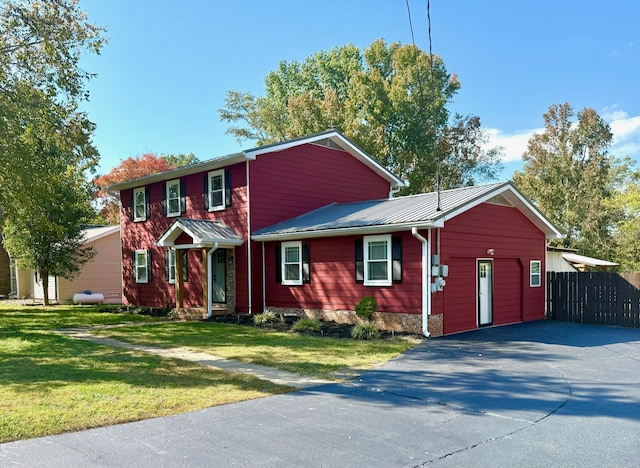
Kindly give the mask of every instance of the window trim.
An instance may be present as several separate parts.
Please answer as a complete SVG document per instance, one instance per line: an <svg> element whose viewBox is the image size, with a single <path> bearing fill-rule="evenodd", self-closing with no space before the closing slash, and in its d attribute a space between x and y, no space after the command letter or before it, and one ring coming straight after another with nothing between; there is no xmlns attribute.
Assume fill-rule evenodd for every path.
<svg viewBox="0 0 640 468"><path fill-rule="evenodd" d="M147 217L147 206L146 187L139 187L134 189L133 190L133 221L136 222L146 221ZM142 217L137 217L137 209L138 205L137 200L137 194L142 192L143 196L142 208L144 213Z"/></svg>
<svg viewBox="0 0 640 468"><path fill-rule="evenodd" d="M134 264L134 268L135 282L137 283L144 284L149 283L149 250L136 250L134 254L135 261ZM140 270L143 266L138 263L139 254L144 254L145 261L144 265L144 275L146 276L142 280L139 275Z"/></svg>
<svg viewBox="0 0 640 468"><path fill-rule="evenodd" d="M207 195L208 199L208 212L224 210L227 206L226 191L227 191L225 169L219 169L221 170L212 171L208 173L208 191ZM213 205L213 198L212 194L213 190L213 186L212 179L220 175L221 181L221 187L220 191L222 196L221 200L221 204L217 205Z"/></svg>
<svg viewBox="0 0 640 468"><path fill-rule="evenodd" d="M392 286L393 282L392 270L392 236L389 234L387 235L364 236L363 241L363 251L364 273L364 286ZM371 261L369 257L369 244L375 242L380 242L382 241L386 242L386 268L387 278L382 280L375 280L369 279L369 265ZM373 260L376 262L382 262L379 260Z"/></svg>
<svg viewBox="0 0 640 468"><path fill-rule="evenodd" d="M541 260L530 260L530 287L541 287L542 285L542 275ZM533 270L534 264L537 264L538 268L538 272L534 272ZM534 284L534 277L537 277L537 284Z"/></svg>
<svg viewBox="0 0 640 468"><path fill-rule="evenodd" d="M303 284L303 262L302 241L292 241L288 242L281 242L281 284L286 285L295 286ZM298 279L292 280L286 278L286 265L295 265L296 263L298 267ZM292 263L294 262L286 263L286 249L296 247L298 254L298 262Z"/></svg>
<svg viewBox="0 0 640 468"><path fill-rule="evenodd" d="M181 215L181 199L182 195L181 190L181 183L180 179L174 179L166 182L166 217L177 217ZM170 201L170 186L174 186L172 185L177 185L178 189L177 204L177 211L173 213L170 209L171 206Z"/></svg>

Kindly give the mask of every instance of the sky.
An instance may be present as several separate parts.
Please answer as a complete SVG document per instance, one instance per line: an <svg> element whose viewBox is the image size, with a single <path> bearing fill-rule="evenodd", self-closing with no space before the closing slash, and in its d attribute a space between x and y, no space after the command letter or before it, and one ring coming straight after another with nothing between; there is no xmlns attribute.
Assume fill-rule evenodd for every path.
<svg viewBox="0 0 640 468"><path fill-rule="evenodd" d="M81 68L97 75L89 84L90 100L81 106L97 126L93 140L101 155L99 173L107 173L124 159L146 153L165 154L194 153L201 161L255 147L252 141L239 142L225 132L228 126L217 117L228 90L264 95L264 77L282 61L300 61L318 52L351 43L362 50L381 37L388 43L415 44L423 50L429 51L427 0L407 0L388 0L81 0L80 4L92 23L106 27L109 42L98 55L83 54ZM450 112L479 116L490 139L489 145L504 147L504 170L500 178L505 180L522 167L522 154L531 135L543 129L543 115L550 105L568 102L576 112L585 107L594 108L610 125L615 138L609 154L640 159L640 3L636 0L610 0L606 2L567 0L516 1L512 0L430 0L432 51L443 59L449 73L456 74L462 86L449 106ZM408 14L413 25L413 41Z"/></svg>

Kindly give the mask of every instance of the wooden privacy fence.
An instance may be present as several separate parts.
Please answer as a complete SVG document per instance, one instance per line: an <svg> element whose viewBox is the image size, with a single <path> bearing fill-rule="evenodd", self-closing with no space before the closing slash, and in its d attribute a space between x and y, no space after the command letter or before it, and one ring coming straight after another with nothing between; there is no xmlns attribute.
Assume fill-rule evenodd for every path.
<svg viewBox="0 0 640 468"><path fill-rule="evenodd" d="M640 273L629 273L621 274L606 272L576 272L566 273L548 272L547 277L547 316L552 319L571 322L640 328Z"/></svg>

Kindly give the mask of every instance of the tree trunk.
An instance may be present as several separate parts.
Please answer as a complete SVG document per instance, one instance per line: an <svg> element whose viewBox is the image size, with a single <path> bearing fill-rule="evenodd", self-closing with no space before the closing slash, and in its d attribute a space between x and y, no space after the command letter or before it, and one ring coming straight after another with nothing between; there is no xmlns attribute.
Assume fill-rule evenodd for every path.
<svg viewBox="0 0 640 468"><path fill-rule="evenodd" d="M48 287L49 277L48 272L41 272L41 274L43 289L44 304L45 306L49 306L49 294Z"/></svg>

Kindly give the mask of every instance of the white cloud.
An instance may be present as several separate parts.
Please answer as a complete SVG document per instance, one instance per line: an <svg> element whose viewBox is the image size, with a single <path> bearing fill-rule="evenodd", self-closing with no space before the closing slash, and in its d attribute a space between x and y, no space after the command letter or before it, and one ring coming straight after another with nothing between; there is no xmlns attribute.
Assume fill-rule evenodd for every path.
<svg viewBox="0 0 640 468"><path fill-rule="evenodd" d="M526 151L528 141L535 132L541 132L543 129L536 129L519 131L512 133L505 133L497 129L486 129L488 137L488 142L487 147L492 148L498 146L503 147L503 162L522 161L522 154Z"/></svg>

